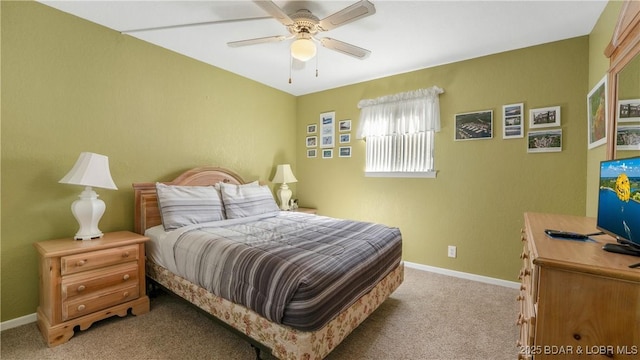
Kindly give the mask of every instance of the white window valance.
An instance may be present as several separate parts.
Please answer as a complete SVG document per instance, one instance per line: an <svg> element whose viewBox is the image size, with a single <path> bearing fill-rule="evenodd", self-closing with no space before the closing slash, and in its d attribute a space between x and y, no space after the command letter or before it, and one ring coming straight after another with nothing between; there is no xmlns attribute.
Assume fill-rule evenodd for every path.
<svg viewBox="0 0 640 360"><path fill-rule="evenodd" d="M385 96L374 99L361 100L357 105L361 109L358 127L356 134L356 139L362 139L368 136L381 136L399 134L409 134L427 131L440 131L440 123L439 96L444 90L434 85L433 87Z"/></svg>

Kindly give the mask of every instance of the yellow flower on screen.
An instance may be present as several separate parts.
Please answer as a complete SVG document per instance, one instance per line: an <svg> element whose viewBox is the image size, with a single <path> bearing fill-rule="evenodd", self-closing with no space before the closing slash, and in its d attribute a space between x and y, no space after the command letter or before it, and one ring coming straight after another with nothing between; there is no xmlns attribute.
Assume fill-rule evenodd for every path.
<svg viewBox="0 0 640 360"><path fill-rule="evenodd" d="M616 183L615 188L618 198L623 201L628 202L630 198L630 182L626 174L623 173L618 176Z"/></svg>

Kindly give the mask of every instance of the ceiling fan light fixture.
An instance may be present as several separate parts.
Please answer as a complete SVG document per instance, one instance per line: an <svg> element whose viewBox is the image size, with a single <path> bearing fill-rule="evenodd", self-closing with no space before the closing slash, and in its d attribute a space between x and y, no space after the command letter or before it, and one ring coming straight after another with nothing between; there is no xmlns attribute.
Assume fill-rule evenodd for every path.
<svg viewBox="0 0 640 360"><path fill-rule="evenodd" d="M303 38L299 38L292 43L290 48L291 50L291 56L298 60L305 62L311 59L315 56L317 51L316 46L311 39Z"/></svg>

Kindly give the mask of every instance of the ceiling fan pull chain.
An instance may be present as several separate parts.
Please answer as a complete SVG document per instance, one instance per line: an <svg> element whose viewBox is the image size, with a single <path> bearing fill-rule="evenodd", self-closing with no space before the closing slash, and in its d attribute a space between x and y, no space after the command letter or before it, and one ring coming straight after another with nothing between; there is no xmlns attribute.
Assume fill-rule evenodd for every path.
<svg viewBox="0 0 640 360"><path fill-rule="evenodd" d="M319 54L317 54L316 57L316 64L315 75L317 79L318 76L318 62Z"/></svg>
<svg viewBox="0 0 640 360"><path fill-rule="evenodd" d="M291 76L292 72L292 68L293 58L291 54L289 53L290 60L289 63L290 63L289 70L289 79L288 81L290 85L292 82Z"/></svg>

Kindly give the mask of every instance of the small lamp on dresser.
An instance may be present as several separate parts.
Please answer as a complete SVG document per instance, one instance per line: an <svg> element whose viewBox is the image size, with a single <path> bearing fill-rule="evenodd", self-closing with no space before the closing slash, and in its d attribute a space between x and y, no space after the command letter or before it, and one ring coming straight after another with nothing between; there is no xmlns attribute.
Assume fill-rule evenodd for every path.
<svg viewBox="0 0 640 360"><path fill-rule="evenodd" d="M98 195L91 187L118 190L110 174L108 157L103 155L87 152L82 152L72 169L58 182L61 183L85 186L84 190L79 196L79 200L74 201L71 207L74 216L79 224L79 229L74 238L77 240L87 240L100 238L104 235L98 228L98 224L106 208L104 201L98 199Z"/></svg>
<svg viewBox="0 0 640 360"><path fill-rule="evenodd" d="M297 182L297 180L292 172L291 168L289 164L282 164L277 166L276 173L271 182L278 183L282 183L277 193L278 197L280 201L280 210L289 210L290 208L289 202L291 197L292 193L287 184L290 183Z"/></svg>

